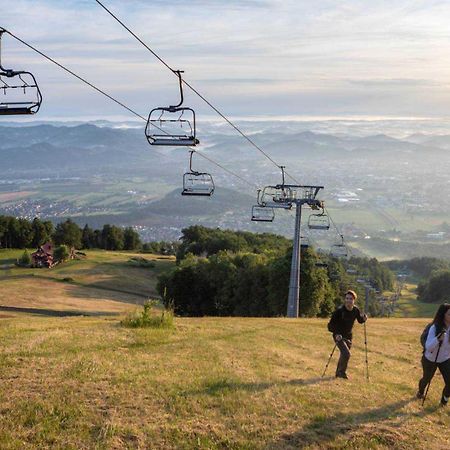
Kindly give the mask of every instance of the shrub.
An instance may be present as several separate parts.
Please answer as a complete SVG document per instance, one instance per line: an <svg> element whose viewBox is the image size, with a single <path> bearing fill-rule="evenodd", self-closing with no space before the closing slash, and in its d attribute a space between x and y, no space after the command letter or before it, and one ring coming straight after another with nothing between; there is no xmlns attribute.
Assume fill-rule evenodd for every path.
<svg viewBox="0 0 450 450"><path fill-rule="evenodd" d="M66 245L61 245L56 248L55 248L53 256L55 261L62 262L66 260L69 256L69 251Z"/></svg>
<svg viewBox="0 0 450 450"><path fill-rule="evenodd" d="M21 257L17 260L16 265L20 267L30 267L31 265L31 258L30 254L27 249L25 249Z"/></svg>
<svg viewBox="0 0 450 450"><path fill-rule="evenodd" d="M142 257L131 257L128 262L131 265L135 267L151 268L155 268L156 264L152 261Z"/></svg>
<svg viewBox="0 0 450 450"><path fill-rule="evenodd" d="M161 315L154 314L153 311L158 302L155 300L147 300L143 306L143 311L130 314L121 321L122 326L133 328L174 328L174 317L173 310L169 308L162 309Z"/></svg>

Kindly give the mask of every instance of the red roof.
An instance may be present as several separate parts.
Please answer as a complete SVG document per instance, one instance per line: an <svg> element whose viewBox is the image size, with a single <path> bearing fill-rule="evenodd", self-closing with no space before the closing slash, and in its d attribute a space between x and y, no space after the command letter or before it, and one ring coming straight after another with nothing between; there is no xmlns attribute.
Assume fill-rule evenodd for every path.
<svg viewBox="0 0 450 450"><path fill-rule="evenodd" d="M41 247L43 251L47 254L52 255L53 253L53 246L51 242L48 242L42 246Z"/></svg>

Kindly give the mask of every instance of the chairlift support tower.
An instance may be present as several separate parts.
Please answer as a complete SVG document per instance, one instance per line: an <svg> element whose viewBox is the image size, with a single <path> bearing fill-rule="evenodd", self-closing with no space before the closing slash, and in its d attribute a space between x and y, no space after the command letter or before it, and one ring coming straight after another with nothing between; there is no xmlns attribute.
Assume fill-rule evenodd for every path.
<svg viewBox="0 0 450 450"><path fill-rule="evenodd" d="M315 210L323 209L323 202L316 198L318 193L324 186L296 185L284 185L283 187L295 193L294 198L289 201L296 207L295 226L290 276L287 312L287 318L298 318L299 314L300 269L301 259L301 228L302 208L304 204Z"/></svg>

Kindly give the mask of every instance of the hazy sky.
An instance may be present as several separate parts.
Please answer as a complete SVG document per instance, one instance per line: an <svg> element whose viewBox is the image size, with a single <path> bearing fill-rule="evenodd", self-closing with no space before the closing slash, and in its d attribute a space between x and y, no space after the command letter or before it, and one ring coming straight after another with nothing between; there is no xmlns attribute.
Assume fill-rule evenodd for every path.
<svg viewBox="0 0 450 450"><path fill-rule="evenodd" d="M305 0L103 0L106 4L175 69L183 69L187 80L228 115L271 115L334 116L349 115L423 117L450 116L450 2L429 0L353 1ZM95 83L143 115L155 106L172 104L178 97L176 78L92 0L1 0L1 25ZM6 35L3 40L3 62L5 67L31 70L40 82L45 102L40 114L47 117L91 117L128 116L124 111ZM185 102L203 114L212 114L196 97L187 93Z"/></svg>

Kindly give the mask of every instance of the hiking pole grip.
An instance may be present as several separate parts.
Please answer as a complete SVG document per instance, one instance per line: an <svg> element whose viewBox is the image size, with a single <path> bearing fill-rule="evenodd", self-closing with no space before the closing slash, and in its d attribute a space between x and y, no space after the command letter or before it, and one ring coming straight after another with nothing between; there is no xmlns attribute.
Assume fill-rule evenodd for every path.
<svg viewBox="0 0 450 450"><path fill-rule="evenodd" d="M431 385L431 382L434 376L434 373L433 376L430 380L427 386L422 403L422 406L424 406L425 400L426 400L430 385ZM438 351L437 351L435 359L434 364L437 364L437 361L439 353L441 348L442 342L439 343Z"/></svg>

